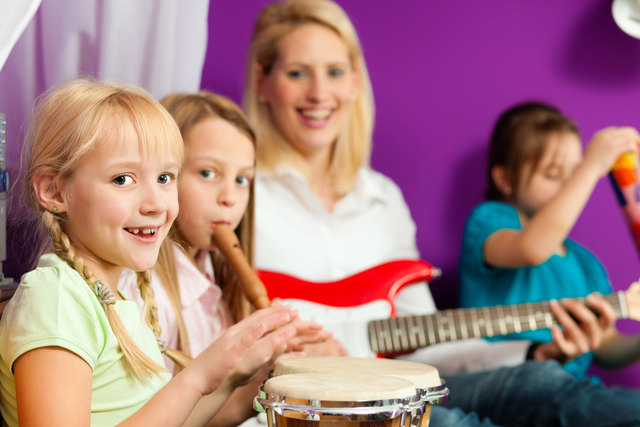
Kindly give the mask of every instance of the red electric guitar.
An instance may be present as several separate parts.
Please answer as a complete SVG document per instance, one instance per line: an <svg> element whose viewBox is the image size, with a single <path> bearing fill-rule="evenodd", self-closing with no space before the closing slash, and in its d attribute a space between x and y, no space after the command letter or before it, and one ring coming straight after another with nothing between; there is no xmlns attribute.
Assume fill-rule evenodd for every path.
<svg viewBox="0 0 640 427"><path fill-rule="evenodd" d="M288 275L259 269L258 274L266 288L270 299L280 298L299 310L301 318L322 323L326 329L333 331L334 337L343 343L351 356L368 357L377 354L394 354L406 352L434 344L474 338L488 337L552 327L556 322L546 302L466 309L455 309L440 311L433 314L396 317L394 302L398 291L409 284L430 280L440 275L440 270L421 260L398 260L382 264L339 281L319 283L307 281ZM613 306L618 317L640 321L640 283L635 282L626 292L620 291L603 297ZM577 298L578 301L584 302L584 298Z"/></svg>

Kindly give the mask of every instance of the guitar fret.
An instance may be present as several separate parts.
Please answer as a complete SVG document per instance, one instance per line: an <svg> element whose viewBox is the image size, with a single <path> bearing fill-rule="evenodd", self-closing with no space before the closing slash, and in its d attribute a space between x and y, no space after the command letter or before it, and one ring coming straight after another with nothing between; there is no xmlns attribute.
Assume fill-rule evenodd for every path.
<svg viewBox="0 0 640 427"><path fill-rule="evenodd" d="M418 344L418 339L419 329L416 323L416 317L418 317L414 315L407 317L407 324L409 333L408 334L409 344L409 348L416 348Z"/></svg>
<svg viewBox="0 0 640 427"><path fill-rule="evenodd" d="M386 326L386 332L387 332L383 337L384 341L383 341L385 346L386 352L392 352L393 350L392 335L391 331L392 331L391 319L387 319L384 323Z"/></svg>
<svg viewBox="0 0 640 427"><path fill-rule="evenodd" d="M502 335L507 335L508 331L506 320L504 315L502 306L497 306L495 309L496 314L497 312L499 329Z"/></svg>
<svg viewBox="0 0 640 427"><path fill-rule="evenodd" d="M486 308L483 308L483 314L485 315L485 319L490 319L485 321L485 325L487 332L487 336L489 336L489 337L494 335L493 331L493 327L491 319L490 310L488 307L484 307Z"/></svg>
<svg viewBox="0 0 640 427"><path fill-rule="evenodd" d="M528 313L529 325L529 329L531 330L535 330L536 328L535 312L534 309L533 304L529 303L526 304L526 309Z"/></svg>
<svg viewBox="0 0 640 427"><path fill-rule="evenodd" d="M460 325L461 336L463 340L465 340L469 338L468 333L466 320L465 315L465 310L458 310L458 317L459 317L458 321Z"/></svg>
<svg viewBox="0 0 640 427"><path fill-rule="evenodd" d="M425 332L425 328L420 328L419 326L421 323L424 324L424 317L426 316L416 316L416 327L417 327L419 331L418 338L419 344L422 348L423 347L428 345L428 343Z"/></svg>
<svg viewBox="0 0 640 427"><path fill-rule="evenodd" d="M409 332L407 325L406 318L397 318L398 329L396 330L398 331L402 349L405 350L409 349L409 342L408 338Z"/></svg>
<svg viewBox="0 0 640 427"><path fill-rule="evenodd" d="M429 341L431 344L435 344L437 342L435 338L435 333L434 329L435 329L433 326L435 322L435 315L430 315L425 317L425 319L427 323L427 331L429 335Z"/></svg>
<svg viewBox="0 0 640 427"><path fill-rule="evenodd" d="M520 317L517 311L516 306L511 306L511 315L513 320L514 332L518 333L522 331L522 329Z"/></svg>
<svg viewBox="0 0 640 427"><path fill-rule="evenodd" d="M391 334L392 348L397 349L400 347L400 343L399 338L396 332L397 330L397 318L391 318L390 321L391 328L390 329L392 333Z"/></svg>
<svg viewBox="0 0 640 427"><path fill-rule="evenodd" d="M441 315L437 316L435 320L436 328L436 343L439 343L444 341L443 335L444 335L442 327L442 313Z"/></svg>
<svg viewBox="0 0 640 427"><path fill-rule="evenodd" d="M386 347L384 344L383 327L384 329L384 321L383 320L373 322L374 331L373 332L375 337L375 343L378 350L374 349L374 351L379 352L383 352L387 351Z"/></svg>
<svg viewBox="0 0 640 427"><path fill-rule="evenodd" d="M405 332L405 337L407 348L408 349L412 348L412 344L413 346L415 342L415 337L413 333L412 320L412 316L408 316L401 319L403 319L403 320Z"/></svg>
<svg viewBox="0 0 640 427"><path fill-rule="evenodd" d="M544 316L545 320L545 321L544 325L549 328L551 328L554 324L554 319L550 311L546 311ZM548 303L546 308L550 309Z"/></svg>
<svg viewBox="0 0 640 427"><path fill-rule="evenodd" d="M381 351L380 347L379 347L376 333L376 328L377 322L375 321L370 321L367 326L369 341L371 349L376 353L380 353Z"/></svg>
<svg viewBox="0 0 640 427"><path fill-rule="evenodd" d="M452 316L452 311L448 310L446 311L447 327L447 331L446 335L448 339L453 341L457 340L458 335L456 329L456 323Z"/></svg>
<svg viewBox="0 0 640 427"><path fill-rule="evenodd" d="M479 337L481 336L478 322L477 310L475 309L471 309L470 312L472 319L472 325L473 329L474 337Z"/></svg>

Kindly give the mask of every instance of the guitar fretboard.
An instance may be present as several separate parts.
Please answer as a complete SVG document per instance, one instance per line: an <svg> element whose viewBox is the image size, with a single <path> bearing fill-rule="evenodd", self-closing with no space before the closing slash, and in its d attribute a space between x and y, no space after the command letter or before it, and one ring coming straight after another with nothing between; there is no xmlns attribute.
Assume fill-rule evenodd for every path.
<svg viewBox="0 0 640 427"><path fill-rule="evenodd" d="M371 349L377 354L389 354L409 351L435 344L473 338L481 338L546 328L550 328L557 323L550 310L550 301L541 302L478 308L445 310L429 315L416 315L369 321L368 332ZM624 296L622 291L602 297L611 304L619 318L628 318ZM585 303L585 298L575 298L580 302Z"/></svg>

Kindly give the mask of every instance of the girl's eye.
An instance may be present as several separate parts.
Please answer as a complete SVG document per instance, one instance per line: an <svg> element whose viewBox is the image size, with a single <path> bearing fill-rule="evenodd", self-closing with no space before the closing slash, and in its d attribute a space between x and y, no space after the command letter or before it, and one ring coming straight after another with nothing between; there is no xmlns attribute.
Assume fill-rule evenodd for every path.
<svg viewBox="0 0 640 427"><path fill-rule="evenodd" d="M291 70L287 72L287 75L291 78L295 79L299 79L305 76L307 74L302 70Z"/></svg>
<svg viewBox="0 0 640 427"><path fill-rule="evenodd" d="M210 180L214 179L216 175L214 171L212 170L202 170L201 172L200 170L200 175L205 179Z"/></svg>
<svg viewBox="0 0 640 427"><path fill-rule="evenodd" d="M158 178L157 182L161 184L168 184L174 181L175 175L170 173L162 173Z"/></svg>
<svg viewBox="0 0 640 427"><path fill-rule="evenodd" d="M341 69L339 68L331 68L328 73L330 77L335 77L333 78L340 77L344 74L344 71Z"/></svg>
<svg viewBox="0 0 640 427"><path fill-rule="evenodd" d="M252 179L246 176L238 176L236 179L236 181L239 185L244 187L249 185Z"/></svg>
<svg viewBox="0 0 640 427"><path fill-rule="evenodd" d="M133 183L133 178L127 175L120 175L115 177L112 181L112 182L118 186L124 186L129 185Z"/></svg>

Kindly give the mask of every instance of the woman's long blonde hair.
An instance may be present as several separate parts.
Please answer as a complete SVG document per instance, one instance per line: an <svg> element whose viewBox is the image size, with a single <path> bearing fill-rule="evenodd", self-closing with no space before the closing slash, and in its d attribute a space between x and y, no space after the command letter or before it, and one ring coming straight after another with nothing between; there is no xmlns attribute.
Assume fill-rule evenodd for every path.
<svg viewBox="0 0 640 427"><path fill-rule="evenodd" d="M183 145L179 131L171 117L162 106L143 90L132 86L110 83L101 83L85 80L77 80L52 88L39 99L27 134L23 151L23 163L25 170L23 193L26 201L42 220L39 232L42 236L49 234L52 239L43 238L40 254L52 249L83 277L92 290L99 279L89 270L65 231L65 224L69 217L64 213L52 213L39 204L34 185L34 179L41 174L50 174L55 177L53 185L58 186L72 178L76 169L98 144L105 144L110 141L105 136L114 125L123 127L128 119L136 131L143 155L150 156L155 152L172 154L181 165L183 158ZM166 369L155 362L136 345L122 323L113 304L105 304L105 311L112 329L123 351L127 366L137 376L141 378ZM145 303L152 312L156 310L152 292L147 291ZM149 274L143 275L148 279L141 284L141 289L150 290ZM114 117L122 118L119 122Z"/></svg>
<svg viewBox="0 0 640 427"><path fill-rule="evenodd" d="M259 101L257 87L258 71L259 67L265 75L269 74L278 56L279 41L287 34L301 25L312 23L324 26L335 32L344 42L348 49L352 66L359 75L359 83L348 115L333 148L329 174L335 191L339 194L344 194L352 188L357 171L362 167L369 164L374 117L374 105L372 89L358 36L348 16L340 6L331 0L284 0L269 4L260 13L255 23L248 56L244 97L244 108L260 143L257 150L258 167L268 170L273 170L283 161L298 169L301 173L306 174L305 164L299 153L289 144L273 122L268 104Z"/></svg>
<svg viewBox="0 0 640 427"><path fill-rule="evenodd" d="M215 117L224 120L234 126L256 145L256 138L242 110L231 99L206 91L202 91L194 94L172 94L165 97L160 101L174 118L183 137L197 124L208 118ZM162 245L156 269L158 275L168 296L178 323L178 349L186 353L190 352L188 336L181 310L179 286L171 242L167 239ZM249 314L251 307L238 282L237 276L222 254L217 250L211 253L216 282L223 292L223 300L228 304L233 322L241 320ZM253 265L253 254L254 250L253 239L254 189L252 180L250 187L248 206L236 230L241 247L250 264ZM186 243L177 220L172 227L171 237L179 246L186 247Z"/></svg>

